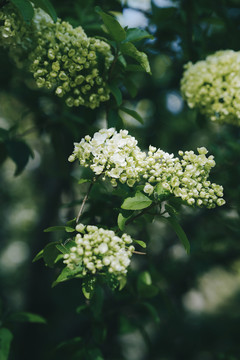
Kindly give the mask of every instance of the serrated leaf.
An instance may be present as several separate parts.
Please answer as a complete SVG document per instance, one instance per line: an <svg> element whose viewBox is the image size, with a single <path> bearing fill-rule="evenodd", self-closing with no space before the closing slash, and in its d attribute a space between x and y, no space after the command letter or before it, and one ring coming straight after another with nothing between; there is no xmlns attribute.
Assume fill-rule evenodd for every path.
<svg viewBox="0 0 240 360"><path fill-rule="evenodd" d="M67 226L52 226L54 227L50 227L46 229L44 229L44 232L50 232L61 231L65 231L71 233L69 232L74 232L75 230L74 228Z"/></svg>
<svg viewBox="0 0 240 360"><path fill-rule="evenodd" d="M135 196L126 198L123 203L121 207L122 209L129 210L140 210L144 209L148 207L152 204L152 200L150 199L142 193L140 192L136 192Z"/></svg>
<svg viewBox="0 0 240 360"><path fill-rule="evenodd" d="M40 315L28 312L15 312L17 313L12 313L7 319L8 321L17 322L23 322L38 323L47 324L46 319L41 316Z"/></svg>
<svg viewBox="0 0 240 360"><path fill-rule="evenodd" d="M146 38L154 39L154 37L145 30L138 28L129 28L131 29L127 29L126 34L126 41L129 42L139 41Z"/></svg>
<svg viewBox="0 0 240 360"><path fill-rule="evenodd" d="M80 278L81 276L82 268L80 264L77 269L72 270L67 267L64 268L56 280L53 282L52 287L54 287L59 283L72 279L75 277L76 277Z"/></svg>
<svg viewBox="0 0 240 360"><path fill-rule="evenodd" d="M161 217L161 219L163 219L170 224L173 228L175 232L185 249L188 255L190 252L190 244L186 234L185 233L181 226L177 221L175 218L171 217Z"/></svg>
<svg viewBox="0 0 240 360"><path fill-rule="evenodd" d="M56 22L57 20L57 15L55 10L53 6L50 2L49 0L31 0L36 6L42 9L48 14L49 14L53 21Z"/></svg>
<svg viewBox="0 0 240 360"><path fill-rule="evenodd" d="M25 22L30 23L34 15L34 9L30 1L28 0L10 0L12 4L14 4L17 8L22 16Z"/></svg>
<svg viewBox="0 0 240 360"><path fill-rule="evenodd" d="M145 242L140 240L134 240L136 239L132 240L143 248L146 248L147 246Z"/></svg>
<svg viewBox="0 0 240 360"><path fill-rule="evenodd" d="M13 335L9 329L5 328L0 328L0 359L3 360L7 360L8 358L9 353L10 349L11 342L13 338Z"/></svg>
<svg viewBox="0 0 240 360"><path fill-rule="evenodd" d="M49 243L43 250L43 258L46 265L52 268L55 264L59 253L58 249L56 247L57 242L51 242L53 243Z"/></svg>
<svg viewBox="0 0 240 360"><path fill-rule="evenodd" d="M18 140L8 140L5 142L9 157L14 161L16 165L16 169L14 175L15 176L19 175L25 167L30 157L34 158L33 157L33 155L32 151L27 144L22 141Z"/></svg>
<svg viewBox="0 0 240 360"><path fill-rule="evenodd" d="M113 16L106 13L102 11L100 7L96 7L96 11L101 17L107 29L109 34L112 38L114 40L117 42L119 42L123 41L126 37L126 32L119 23Z"/></svg>
<svg viewBox="0 0 240 360"><path fill-rule="evenodd" d="M34 258L32 261L33 263L37 261L42 258L43 258L43 254L44 250L42 248L42 250L38 252L38 253Z"/></svg>
<svg viewBox="0 0 240 360"><path fill-rule="evenodd" d="M136 60L141 66L148 74L151 74L151 71L147 55L143 52L140 52L132 43L128 42L127 42L120 45L120 49L123 54L128 56Z"/></svg>
<svg viewBox="0 0 240 360"><path fill-rule="evenodd" d="M122 102L122 94L119 88L116 84L109 84L109 88L115 99L118 106L120 106Z"/></svg>
<svg viewBox="0 0 240 360"><path fill-rule="evenodd" d="M121 110L131 116L135 119L142 124L144 124L144 122L141 116L134 110L126 108L122 106L121 105L120 110Z"/></svg>

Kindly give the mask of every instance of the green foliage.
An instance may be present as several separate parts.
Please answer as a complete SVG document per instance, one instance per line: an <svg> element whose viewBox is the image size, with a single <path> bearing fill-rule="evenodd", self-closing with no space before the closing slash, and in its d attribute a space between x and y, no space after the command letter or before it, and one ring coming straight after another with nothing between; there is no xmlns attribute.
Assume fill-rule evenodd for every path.
<svg viewBox="0 0 240 360"><path fill-rule="evenodd" d="M152 204L152 200L150 199L141 192L139 191L137 191L133 197L130 197L126 198L121 206L122 209L129 210L141 210L147 208Z"/></svg>
<svg viewBox="0 0 240 360"><path fill-rule="evenodd" d="M11 342L13 338L13 336L10 330L2 327L1 329L0 327L0 359L3 360L7 360L8 358L9 353L10 349Z"/></svg>

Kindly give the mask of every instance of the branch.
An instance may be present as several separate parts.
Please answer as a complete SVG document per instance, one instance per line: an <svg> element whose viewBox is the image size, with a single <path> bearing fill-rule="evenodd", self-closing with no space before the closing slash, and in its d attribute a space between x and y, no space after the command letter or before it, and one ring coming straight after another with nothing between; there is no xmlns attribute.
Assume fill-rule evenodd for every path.
<svg viewBox="0 0 240 360"><path fill-rule="evenodd" d="M98 179L101 174L99 175L98 176L93 178L93 180L90 185L81 205L79 212L76 219L76 223L77 225L82 214L85 204L88 199L90 192L94 184Z"/></svg>

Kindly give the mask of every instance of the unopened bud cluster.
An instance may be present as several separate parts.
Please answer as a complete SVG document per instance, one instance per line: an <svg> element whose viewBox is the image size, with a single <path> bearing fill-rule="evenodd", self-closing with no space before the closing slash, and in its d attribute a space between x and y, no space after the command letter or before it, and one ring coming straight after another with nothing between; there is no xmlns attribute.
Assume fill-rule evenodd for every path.
<svg viewBox="0 0 240 360"><path fill-rule="evenodd" d="M232 50L225 50L223 51L219 51L214 54L209 56L203 61L199 61L193 65L191 62L185 65L185 71L181 83L181 88L182 94L187 103L190 108L197 108L203 114L207 116L213 121L230 123L236 125L240 125L240 51L236 52Z"/></svg>
<svg viewBox="0 0 240 360"><path fill-rule="evenodd" d="M210 171L215 165L214 157L211 155L207 157L206 155L208 151L203 147L198 149L198 155L192 151L178 152L182 159L176 157L152 146L149 146L149 150L147 154L141 150L137 145L137 141L134 137L130 136L126 130L120 130L119 134L113 127L109 129L102 129L98 132L94 134L93 138L87 135L79 143L75 143L73 154L69 156L69 161L79 160L81 165L85 167L90 167L96 175L102 174L104 180L107 176L115 187L119 182L125 183L129 186L136 184L144 184L143 190L147 195L151 196L155 190L156 186L160 183L163 189L167 192L181 198L189 205L205 206L211 208L223 205L226 201L222 198L223 194L223 190L222 186L210 182L208 179Z"/></svg>
<svg viewBox="0 0 240 360"><path fill-rule="evenodd" d="M71 248L69 254L64 254L64 262L72 271L76 268L82 267L82 275L101 273L104 274L109 273L115 276L119 279L127 273L127 269L130 263L132 254L135 248L132 244L133 240L129 235L123 233L122 237L118 237L113 231L89 225L78 224L76 227L77 234L75 240L76 245Z"/></svg>
<svg viewBox="0 0 240 360"><path fill-rule="evenodd" d="M41 9L36 9L34 17L30 25L26 24L18 15L17 11L11 6L5 6L0 13L0 18L5 22L0 28L0 45L9 47L10 54L18 65L21 58L33 74L38 87L54 90L56 95L65 98L66 104L70 107L83 105L93 109L99 106L101 102L108 101L110 92L106 83L107 72L113 59L109 44L101 40L88 37L81 27L74 28L67 22L58 19L56 23Z"/></svg>

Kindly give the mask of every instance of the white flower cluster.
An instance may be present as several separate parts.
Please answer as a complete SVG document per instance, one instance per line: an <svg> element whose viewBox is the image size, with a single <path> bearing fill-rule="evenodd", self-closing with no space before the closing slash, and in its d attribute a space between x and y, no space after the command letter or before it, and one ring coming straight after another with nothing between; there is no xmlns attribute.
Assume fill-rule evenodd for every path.
<svg viewBox="0 0 240 360"><path fill-rule="evenodd" d="M70 253L64 255L64 262L72 271L77 267L82 266L82 275L93 274L100 272L104 273L108 272L120 279L120 277L126 275L132 254L135 249L133 245L131 245L133 241L129 235L123 234L121 238L117 236L113 231L89 225L77 224L76 229L79 233L76 235L75 240L76 245L70 249Z"/></svg>
<svg viewBox="0 0 240 360"><path fill-rule="evenodd" d="M179 151L179 154L183 159L174 158L172 154L165 153L161 150L150 146L150 147L146 161L145 173L142 177L148 181L144 188L144 192L150 194L154 191L154 185L161 183L163 189L169 192L185 201L190 205L205 206L211 208L223 205L226 201L222 198L223 194L223 187L207 180L208 179L211 168L215 166L214 157L211 155L207 158L207 149L203 147L197 149L199 154L196 154L192 151Z"/></svg>
<svg viewBox="0 0 240 360"><path fill-rule="evenodd" d="M181 91L184 98L187 102L190 108L197 108L203 114L207 115L213 121L230 123L240 126L240 51L236 52L232 50L225 50L223 51L219 51L214 54L207 57L205 61L199 61L195 64L189 63L185 65L185 69L181 82Z"/></svg>
<svg viewBox="0 0 240 360"><path fill-rule="evenodd" d="M113 186L117 186L117 179L122 183L127 183L127 185L132 187L135 183L140 181L144 162L146 156L137 145L137 140L133 137L129 135L127 130L122 130L118 133L113 127L109 129L102 129L98 132L94 134L93 138L86 136L79 143L75 143L74 153L69 157L69 161L74 161L75 159L79 159L81 165L87 167L89 166L93 172L97 175L104 173L104 177L109 177Z"/></svg>
<svg viewBox="0 0 240 360"><path fill-rule="evenodd" d="M50 17L42 9L36 9L34 17L30 25L26 24L17 14L12 5L6 5L0 13L0 17L4 22L0 27L0 45L9 47L10 54L14 60L18 65L27 64L35 79L38 87L43 87L51 90L55 90L56 95L60 97L64 97L68 106L78 106L83 105L93 109L99 106L100 103L108 100L110 91L106 83L107 73L113 59L113 56L107 43L98 39L87 37L84 31L81 27L73 28L70 24L59 19L54 23Z"/></svg>
<svg viewBox="0 0 240 360"><path fill-rule="evenodd" d="M144 183L144 187L143 191L150 196L155 190L156 186L160 183L163 189L171 194L181 198L190 205L204 206L211 208L225 204L223 197L223 190L222 186L210 182L208 179L211 168L215 166L214 156L206 156L208 151L203 147L198 149L198 155L192 151L178 152L182 159L176 158L174 156L152 146L149 146L148 154L142 152L137 145L137 141L134 137L130 136L126 130L120 130L119 134L113 127L109 129L102 129L98 132L94 134L93 138L87 135L79 143L75 143L73 154L69 156L69 161L79 160L81 165L85 167L90 167L96 175L102 174L104 179L106 177L110 178L112 185L116 186L118 182L125 183L129 186Z"/></svg>

